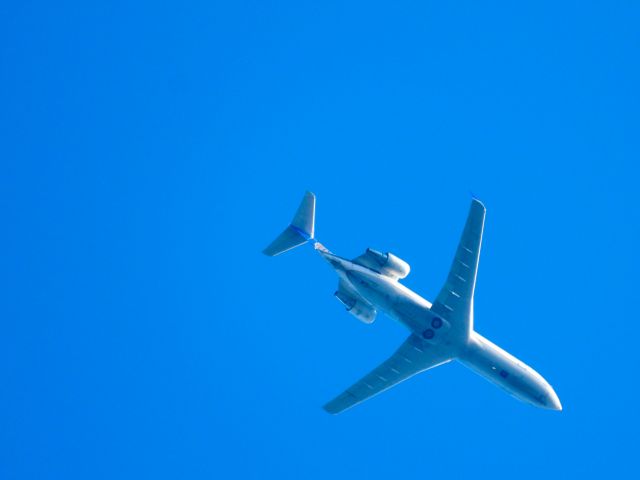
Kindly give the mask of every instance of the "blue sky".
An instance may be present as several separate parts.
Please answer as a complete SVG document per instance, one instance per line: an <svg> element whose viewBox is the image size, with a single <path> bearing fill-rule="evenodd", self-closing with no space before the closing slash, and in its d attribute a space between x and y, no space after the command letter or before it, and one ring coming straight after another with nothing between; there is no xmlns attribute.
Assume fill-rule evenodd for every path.
<svg viewBox="0 0 640 480"><path fill-rule="evenodd" d="M640 64L638 60L640 8L632 2L439 3L251 2L113 2L109 4L15 2L4 4L0 18L0 209L3 224L0 308L0 477L5 478L503 478L637 477L638 363L636 350L640 220L637 207ZM447 365L413 379L341 416L328 416L320 406L388 356L407 332L385 316L369 327L349 316L332 296L337 281L330 269L306 248L272 260L259 252L285 226L306 188L318 194L316 236L333 250L354 257L369 246L394 252L413 266L406 285L432 300L448 270L473 191L489 209L474 307L477 330L542 373L556 389L565 409L559 414L523 405L458 364Z"/></svg>

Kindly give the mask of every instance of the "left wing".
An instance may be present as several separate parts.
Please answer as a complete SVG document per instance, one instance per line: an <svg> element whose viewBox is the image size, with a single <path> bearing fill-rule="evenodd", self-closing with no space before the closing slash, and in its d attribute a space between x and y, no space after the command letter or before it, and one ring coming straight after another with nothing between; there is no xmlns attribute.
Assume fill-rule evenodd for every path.
<svg viewBox="0 0 640 480"><path fill-rule="evenodd" d="M328 413L337 414L375 395L384 391L416 374L452 360L451 356L444 353L441 347L426 342L413 333L408 338L392 356L387 360L323 407Z"/></svg>

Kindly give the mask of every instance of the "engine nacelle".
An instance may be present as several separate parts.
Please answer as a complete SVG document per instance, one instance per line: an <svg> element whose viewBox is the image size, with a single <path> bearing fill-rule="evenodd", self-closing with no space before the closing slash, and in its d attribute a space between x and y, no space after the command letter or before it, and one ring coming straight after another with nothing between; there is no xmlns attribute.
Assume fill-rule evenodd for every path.
<svg viewBox="0 0 640 480"><path fill-rule="evenodd" d="M367 254L377 265L376 270L383 274L396 279L404 279L410 272L410 268L409 264L391 253L384 253L368 248L367 250Z"/></svg>
<svg viewBox="0 0 640 480"><path fill-rule="evenodd" d="M349 313L364 323L369 324L373 323L376 317L377 313L376 309L372 306L347 294L341 290L335 292L336 297L346 308Z"/></svg>

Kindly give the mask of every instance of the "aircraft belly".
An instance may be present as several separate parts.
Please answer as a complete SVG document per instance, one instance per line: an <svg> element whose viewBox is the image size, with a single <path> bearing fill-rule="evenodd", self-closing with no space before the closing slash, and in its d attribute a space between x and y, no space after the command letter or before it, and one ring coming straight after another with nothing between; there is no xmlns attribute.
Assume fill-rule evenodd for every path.
<svg viewBox="0 0 640 480"><path fill-rule="evenodd" d="M545 380L536 372L514 357L479 335L474 334L467 349L459 359L463 364L489 381L522 401L536 405L543 401L549 387Z"/></svg>
<svg viewBox="0 0 640 480"><path fill-rule="evenodd" d="M361 296L373 305L379 310L403 324L412 331L421 333L422 325L417 315L407 315L407 312L397 307L403 303L402 294L394 283L371 275L365 275L348 272L347 276L351 284Z"/></svg>
<svg viewBox="0 0 640 480"><path fill-rule="evenodd" d="M396 297L392 307L392 316L393 316L406 325L415 333L420 334L427 328L429 316L428 309L412 301L401 295Z"/></svg>

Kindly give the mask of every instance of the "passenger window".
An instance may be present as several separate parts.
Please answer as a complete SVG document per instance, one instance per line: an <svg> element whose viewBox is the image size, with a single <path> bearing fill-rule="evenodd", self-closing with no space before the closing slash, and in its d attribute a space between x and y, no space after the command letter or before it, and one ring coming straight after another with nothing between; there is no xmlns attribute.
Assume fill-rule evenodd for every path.
<svg viewBox="0 0 640 480"><path fill-rule="evenodd" d="M500 372L500 376L504 378L507 378L509 374L505 370L501 370Z"/></svg>

